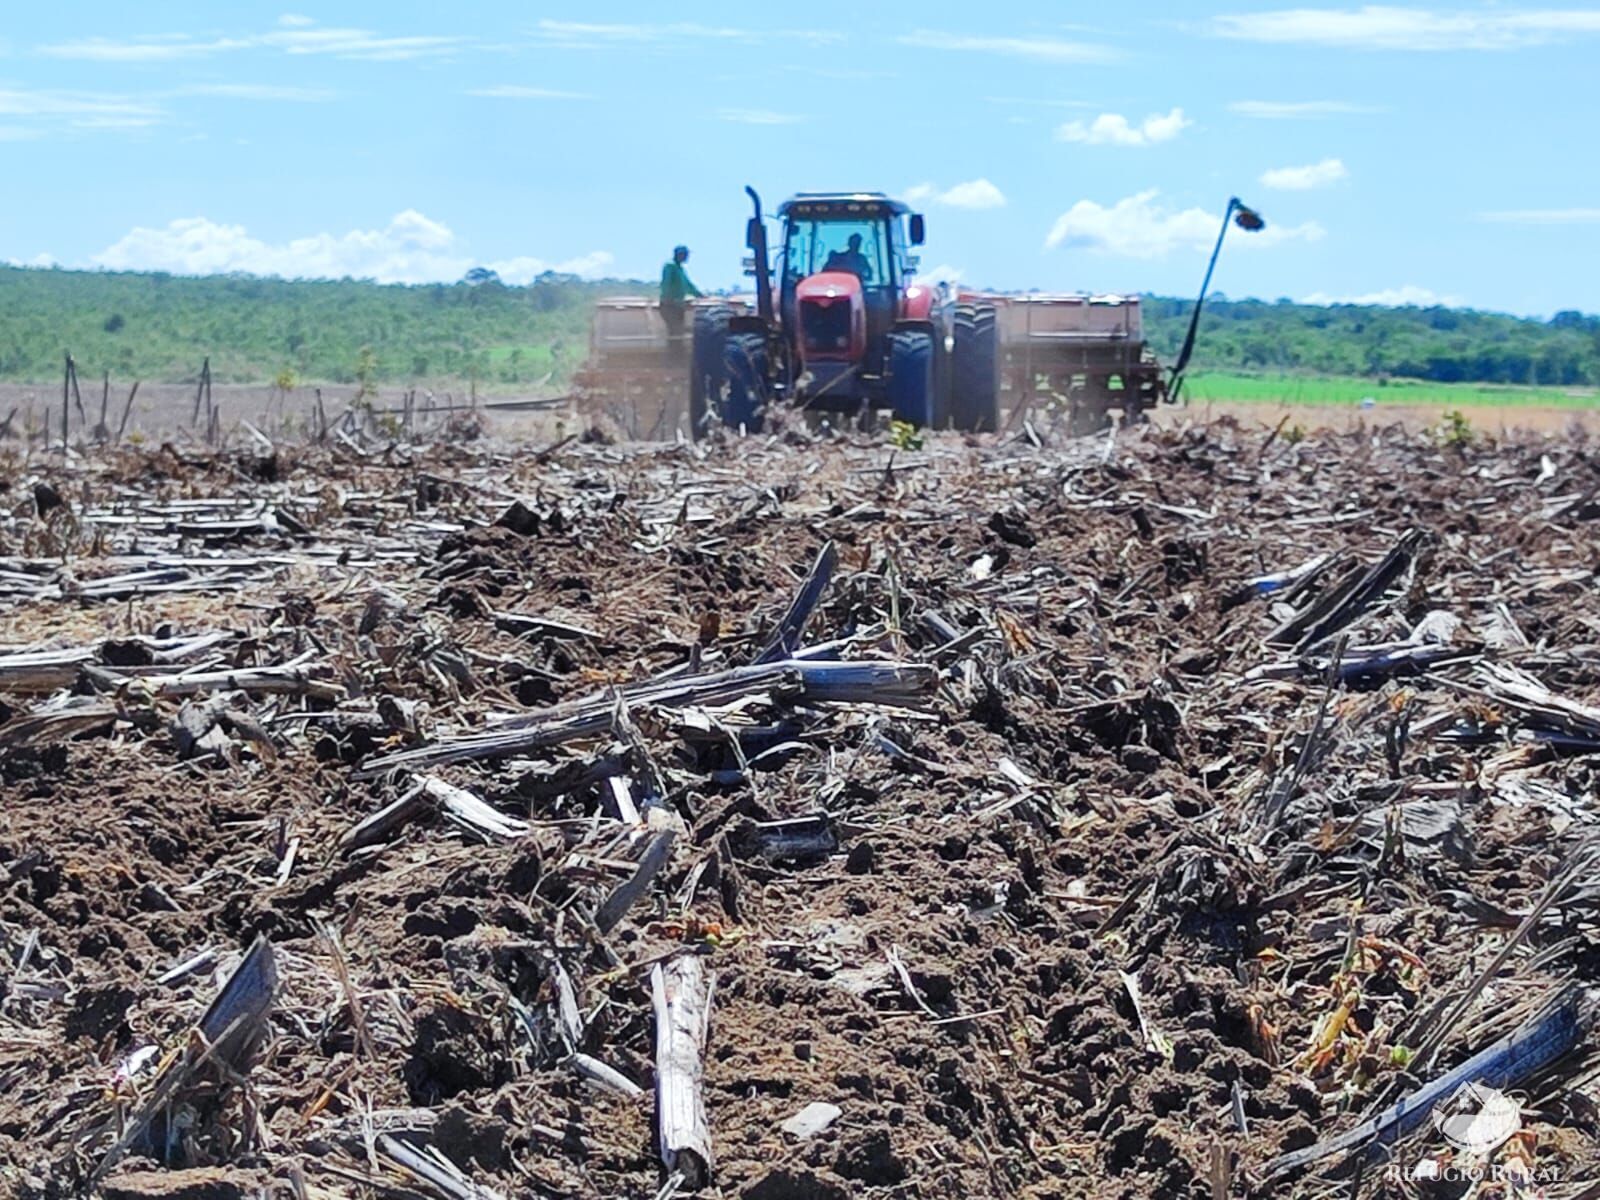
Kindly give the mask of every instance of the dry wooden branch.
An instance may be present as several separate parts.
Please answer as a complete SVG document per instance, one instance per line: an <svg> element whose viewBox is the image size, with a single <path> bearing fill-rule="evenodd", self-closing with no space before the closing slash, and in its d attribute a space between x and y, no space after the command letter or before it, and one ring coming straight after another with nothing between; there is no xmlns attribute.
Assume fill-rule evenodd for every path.
<svg viewBox="0 0 1600 1200"><path fill-rule="evenodd" d="M390 1134L382 1134L377 1139L377 1145L384 1155L449 1200L503 1200L503 1194L473 1181L435 1148L431 1147L425 1152Z"/></svg>
<svg viewBox="0 0 1600 1200"><path fill-rule="evenodd" d="M637 868L631 877L615 889L600 906L595 915L595 925L603 934L613 929L627 911L646 891L657 875L670 859L675 837L673 830L663 830L652 837Z"/></svg>
<svg viewBox="0 0 1600 1200"><path fill-rule="evenodd" d="M657 1118L660 1155L668 1171L681 1173L689 1187L700 1187L709 1182L714 1162L702 1091L703 1055L709 1032L714 976L696 955L684 955L653 968L651 978L656 1027Z"/></svg>
<svg viewBox="0 0 1600 1200"><path fill-rule="evenodd" d="M587 1054L575 1053L568 1060L568 1065L578 1075L615 1094L630 1098L644 1094L644 1089L613 1068Z"/></svg>
<svg viewBox="0 0 1600 1200"><path fill-rule="evenodd" d="M350 829L342 840L341 849L347 852L384 841L398 828L421 814L432 800L446 816L488 840L496 839L514 840L525 835L529 829L527 822L501 813L469 792L434 777L413 776L412 786L401 796Z"/></svg>
<svg viewBox="0 0 1600 1200"><path fill-rule="evenodd" d="M938 672L930 665L904 662L814 662L794 660L757 664L716 673L647 682L619 689L627 706L656 705L668 707L715 704L769 691L815 702L875 703L911 707L923 702L938 683ZM614 722L619 698L609 692L549 708L507 722L494 730L382 756L364 762L356 778L369 778L399 766L429 766L474 759L498 757L610 732Z"/></svg>

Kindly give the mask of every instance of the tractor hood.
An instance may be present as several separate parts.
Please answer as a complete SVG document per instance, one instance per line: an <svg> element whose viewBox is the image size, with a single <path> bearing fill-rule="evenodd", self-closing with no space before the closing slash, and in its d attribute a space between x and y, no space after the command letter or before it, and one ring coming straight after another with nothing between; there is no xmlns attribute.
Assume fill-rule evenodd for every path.
<svg viewBox="0 0 1600 1200"><path fill-rule="evenodd" d="M799 332L799 350L803 362L857 362L864 356L866 345L865 307L861 280L854 273L839 271L824 271L801 280L795 287Z"/></svg>

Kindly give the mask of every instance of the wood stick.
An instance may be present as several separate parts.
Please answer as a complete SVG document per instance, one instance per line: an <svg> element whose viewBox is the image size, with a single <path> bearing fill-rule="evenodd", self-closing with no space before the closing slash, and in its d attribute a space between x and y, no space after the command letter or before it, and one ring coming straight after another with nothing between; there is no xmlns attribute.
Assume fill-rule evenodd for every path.
<svg viewBox="0 0 1600 1200"><path fill-rule="evenodd" d="M431 1155L415 1148L407 1143L386 1133L377 1138L377 1145L389 1159L452 1200L503 1200L503 1194L474 1182L435 1148L431 1148Z"/></svg>
<svg viewBox="0 0 1600 1200"><path fill-rule="evenodd" d="M651 973L652 995L656 1026L657 1119L661 1159L669 1171L681 1173L691 1189L708 1184L714 1162L703 1097L703 1055L709 1031L714 978L697 955L683 955L668 963L655 965Z"/></svg>
<svg viewBox="0 0 1600 1200"><path fill-rule="evenodd" d="M831 540L821 550L784 616L781 620L771 642L754 661L758 663L779 661L792 657L799 649L806 625L828 586L837 562L837 549Z"/></svg>
<svg viewBox="0 0 1600 1200"><path fill-rule="evenodd" d="M341 841L341 850L348 852L387 840L394 831L420 813L426 804L422 786L415 784L402 795L378 811L365 818L347 832Z"/></svg>
<svg viewBox="0 0 1600 1200"><path fill-rule="evenodd" d="M469 792L431 776L418 779L425 795L439 803L445 814L488 839L495 838L514 840L526 835L531 827L526 821L502 814Z"/></svg>
<svg viewBox="0 0 1600 1200"><path fill-rule="evenodd" d="M130 390L118 425L116 441L120 443L124 434L134 400L141 383L136 380Z"/></svg>
<svg viewBox="0 0 1600 1200"><path fill-rule="evenodd" d="M73 401L78 413L81 424L87 426L87 415L82 401L79 381L75 363L69 355L69 375L72 387Z"/></svg>
<svg viewBox="0 0 1600 1200"><path fill-rule="evenodd" d="M426 766L506 755L606 733L613 727L619 698L630 708L641 704L674 707L719 703L768 691L784 692L812 702L876 703L908 707L916 706L938 685L938 670L927 664L899 662L816 662L794 660L762 663L711 674L653 680L547 708L507 722L493 730L386 755L364 762L355 778L369 778L399 766Z"/></svg>
<svg viewBox="0 0 1600 1200"><path fill-rule="evenodd" d="M595 915L595 925L603 934L613 929L627 911L649 887L653 880L670 859L675 836L673 830L664 830L653 836L634 874L615 889L600 906Z"/></svg>
<svg viewBox="0 0 1600 1200"><path fill-rule="evenodd" d="M205 382L210 360L206 358L197 382L197 387L190 424L191 428L198 423L202 407L205 391Z"/></svg>
<svg viewBox="0 0 1600 1200"><path fill-rule="evenodd" d="M644 1094L644 1089L636 1083L605 1063L586 1054L576 1052L567 1061L567 1065L578 1075L593 1082L604 1089L625 1097L636 1097Z"/></svg>

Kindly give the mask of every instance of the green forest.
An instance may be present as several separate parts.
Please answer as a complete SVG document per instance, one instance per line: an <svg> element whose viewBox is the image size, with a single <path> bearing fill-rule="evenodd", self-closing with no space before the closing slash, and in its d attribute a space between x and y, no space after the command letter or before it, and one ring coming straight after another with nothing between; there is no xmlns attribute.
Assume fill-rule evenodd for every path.
<svg viewBox="0 0 1600 1200"><path fill-rule="evenodd" d="M649 285L628 281L587 282L553 273L516 288L494 280L409 286L356 281L291 281L240 276L201 277L0 267L0 380L40 383L59 377L63 352L71 351L84 375L166 382L193 381L208 356L217 382L301 384L305 382L406 384L472 380L487 388L560 387L587 353L588 306L600 296L649 290ZM1600 386L1600 317L1564 311L1547 322L1464 309L1331 306L1214 298L1206 304L1193 371L1325 375L1562 387ZM1146 300L1147 333L1158 353L1169 362L1183 339L1192 300L1153 297Z"/></svg>
<svg viewBox="0 0 1600 1200"><path fill-rule="evenodd" d="M1194 369L1270 373L1308 373L1376 378L1390 376L1446 383L1478 382L1535 386L1600 386L1600 317L1567 310L1543 321L1473 310L1439 307L1312 306L1287 301L1229 300L1213 298L1206 302L1194 362ZM1145 302L1147 334L1163 358L1169 358L1182 343L1193 301L1153 297Z"/></svg>

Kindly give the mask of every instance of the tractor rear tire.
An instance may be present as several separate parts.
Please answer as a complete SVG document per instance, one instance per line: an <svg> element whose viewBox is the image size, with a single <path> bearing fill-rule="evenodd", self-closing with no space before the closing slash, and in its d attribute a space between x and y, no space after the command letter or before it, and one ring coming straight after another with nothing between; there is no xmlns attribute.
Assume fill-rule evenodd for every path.
<svg viewBox="0 0 1600 1200"><path fill-rule="evenodd" d="M993 432L998 429L1000 412L1001 364L997 315L993 305L963 305L958 307L954 316L953 361L950 408L953 428L965 432Z"/></svg>
<svg viewBox="0 0 1600 1200"><path fill-rule="evenodd" d="M723 423L734 430L743 427L748 433L760 433L763 428L765 407L769 393L767 346L765 336L757 331L730 333L726 338L723 363L725 374L726 392L722 407Z"/></svg>
<svg viewBox="0 0 1600 1200"><path fill-rule="evenodd" d="M718 305L694 310L689 387L690 436L697 441L709 431L711 399L720 396L725 375L724 356L731 310L725 306Z"/></svg>
<svg viewBox="0 0 1600 1200"><path fill-rule="evenodd" d="M886 400L896 419L920 427L932 427L935 415L934 347L932 334L924 330L895 330L888 335Z"/></svg>

